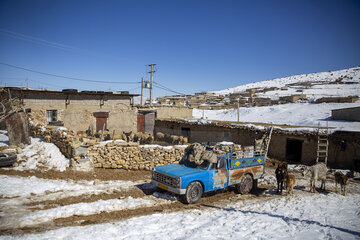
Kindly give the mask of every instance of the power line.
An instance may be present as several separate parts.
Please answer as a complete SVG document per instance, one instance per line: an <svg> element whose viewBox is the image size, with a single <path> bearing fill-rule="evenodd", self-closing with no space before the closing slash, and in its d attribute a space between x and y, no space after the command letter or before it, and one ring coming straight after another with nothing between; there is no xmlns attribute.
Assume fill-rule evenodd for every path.
<svg viewBox="0 0 360 240"><path fill-rule="evenodd" d="M154 84L159 86L156 87L170 92L171 92L182 95L186 95L186 94L175 91L169 88L154 81Z"/></svg>
<svg viewBox="0 0 360 240"><path fill-rule="evenodd" d="M182 95L186 95L185 94L170 90L171 89L165 88L158 86L155 85L154 87L164 90L170 92Z"/></svg>
<svg viewBox="0 0 360 240"><path fill-rule="evenodd" d="M113 82L107 81L91 80L78 78L70 77L59 75L48 73L38 71L21 67L5 63L1 62L0 63L1 64L10 67L23 70L30 72L36 73L40 74L54 77L67 79L79 81L88 82L104 83L119 84L138 84L142 82Z"/></svg>
<svg viewBox="0 0 360 240"><path fill-rule="evenodd" d="M23 34L11 31L1 28L0 27L0 32L2 32L12 37L19 38L17 39L25 40L33 42L38 43L49 46L63 49L80 50L82 50L71 46L69 46L64 44L56 43L58 42L53 42L38 38Z"/></svg>

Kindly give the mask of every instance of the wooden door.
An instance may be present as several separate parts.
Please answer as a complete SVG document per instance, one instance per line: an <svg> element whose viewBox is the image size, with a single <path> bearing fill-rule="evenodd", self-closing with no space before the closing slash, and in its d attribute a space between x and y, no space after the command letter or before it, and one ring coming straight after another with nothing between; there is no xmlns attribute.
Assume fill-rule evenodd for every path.
<svg viewBox="0 0 360 240"><path fill-rule="evenodd" d="M96 130L97 132L99 131L103 131L101 130L106 129L106 126L107 118L99 117L97 117L96 120Z"/></svg>

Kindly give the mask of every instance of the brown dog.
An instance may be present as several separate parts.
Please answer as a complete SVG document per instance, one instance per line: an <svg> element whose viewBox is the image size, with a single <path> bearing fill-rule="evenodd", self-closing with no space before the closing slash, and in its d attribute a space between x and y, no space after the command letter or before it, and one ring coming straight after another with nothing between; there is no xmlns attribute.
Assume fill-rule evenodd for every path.
<svg viewBox="0 0 360 240"><path fill-rule="evenodd" d="M278 194L280 190L280 194L282 194L282 190L283 190L286 179L287 173L287 163L281 163L281 161L278 165L277 170L276 168L275 173L277 181L277 192Z"/></svg>
<svg viewBox="0 0 360 240"><path fill-rule="evenodd" d="M346 186L348 179L347 175L346 177L342 172L337 172L334 174L335 180L335 191L338 192L337 189L337 185L340 184L340 190L343 195L347 194L346 193Z"/></svg>
<svg viewBox="0 0 360 240"><path fill-rule="evenodd" d="M286 177L286 195L291 194L292 196L294 186L296 185L296 180L294 176L289 174Z"/></svg>

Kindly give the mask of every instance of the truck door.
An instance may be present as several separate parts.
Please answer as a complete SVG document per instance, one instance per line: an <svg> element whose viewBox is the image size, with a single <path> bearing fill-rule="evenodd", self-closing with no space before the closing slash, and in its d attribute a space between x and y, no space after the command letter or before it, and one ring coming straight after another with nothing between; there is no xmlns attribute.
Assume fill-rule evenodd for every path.
<svg viewBox="0 0 360 240"><path fill-rule="evenodd" d="M228 186L228 172L226 164L225 153L224 155L220 155L218 156L218 160L217 164L213 163L209 171L209 190L213 190L220 189L224 188Z"/></svg>

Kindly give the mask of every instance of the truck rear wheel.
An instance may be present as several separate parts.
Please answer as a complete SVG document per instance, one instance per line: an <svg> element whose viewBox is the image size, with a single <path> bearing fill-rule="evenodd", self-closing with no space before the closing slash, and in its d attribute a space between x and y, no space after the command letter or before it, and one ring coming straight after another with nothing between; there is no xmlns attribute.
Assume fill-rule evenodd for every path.
<svg viewBox="0 0 360 240"><path fill-rule="evenodd" d="M201 183L197 182L191 182L186 189L186 191L185 195L181 196L182 201L187 204L193 204L199 201L203 193L203 189Z"/></svg>
<svg viewBox="0 0 360 240"><path fill-rule="evenodd" d="M237 192L241 194L246 194L250 192L252 190L253 186L253 178L248 174L247 174L242 178L241 183L236 186Z"/></svg>

